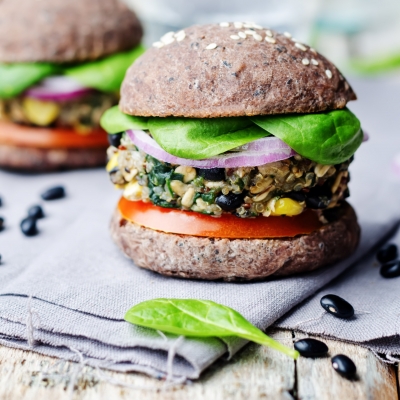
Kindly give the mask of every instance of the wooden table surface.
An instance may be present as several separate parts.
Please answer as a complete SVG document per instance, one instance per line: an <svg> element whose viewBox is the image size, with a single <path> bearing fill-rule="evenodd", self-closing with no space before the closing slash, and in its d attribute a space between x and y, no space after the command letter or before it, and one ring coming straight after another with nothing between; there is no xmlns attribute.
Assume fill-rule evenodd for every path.
<svg viewBox="0 0 400 400"><path fill-rule="evenodd" d="M0 346L0 400L22 400L30 399L85 400L99 399L182 400L270 399L339 400L399 400L399 367L386 364L380 361L369 351L361 347L332 340L324 340L329 347L330 355L345 354L351 357L357 366L358 376L357 381L349 381L341 377L333 370L329 357L318 359L299 358L296 362L278 352L253 344L247 346L230 361L222 360L210 367L199 380L187 385L168 387L165 382L136 373L124 374L98 370L78 364L39 355L33 352L12 349ZM280 330L266 332L287 345L292 345L293 339L305 337L302 333Z"/></svg>

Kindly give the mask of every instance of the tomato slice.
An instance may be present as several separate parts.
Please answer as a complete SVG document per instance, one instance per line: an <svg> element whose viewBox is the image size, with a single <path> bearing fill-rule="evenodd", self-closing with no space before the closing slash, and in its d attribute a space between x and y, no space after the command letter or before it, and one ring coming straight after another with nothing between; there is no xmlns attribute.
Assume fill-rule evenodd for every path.
<svg viewBox="0 0 400 400"><path fill-rule="evenodd" d="M108 139L105 131L101 129L97 129L89 134L83 135L76 133L73 129L61 128L52 128L32 127L4 121L0 121L0 144L25 147L46 148L85 148L102 147L106 148L108 145Z"/></svg>
<svg viewBox="0 0 400 400"><path fill-rule="evenodd" d="M292 217L285 217L281 216L273 217L262 217L242 219L230 214L224 214L220 217L214 217L195 212L159 207L152 204L139 201L130 201L122 197L119 202L118 208L122 216L127 220L148 228L169 233L206 237L223 238L274 238L291 237L302 234L308 234L320 228L321 224L316 214L311 209L306 209L302 214Z"/></svg>

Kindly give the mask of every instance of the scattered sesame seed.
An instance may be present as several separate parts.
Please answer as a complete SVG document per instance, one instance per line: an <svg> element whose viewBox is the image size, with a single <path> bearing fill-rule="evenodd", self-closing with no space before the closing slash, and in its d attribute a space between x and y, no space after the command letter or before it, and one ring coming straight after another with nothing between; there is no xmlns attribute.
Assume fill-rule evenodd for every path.
<svg viewBox="0 0 400 400"><path fill-rule="evenodd" d="M320 64L319 63L317 60L313 59L311 59L311 63L316 66Z"/></svg>
<svg viewBox="0 0 400 400"><path fill-rule="evenodd" d="M309 50L315 54L317 54L317 51L313 48L309 48L311 49Z"/></svg>
<svg viewBox="0 0 400 400"><path fill-rule="evenodd" d="M186 35L184 32L182 35L176 37L176 40L179 42L185 39Z"/></svg>
<svg viewBox="0 0 400 400"><path fill-rule="evenodd" d="M185 34L185 31L183 30L181 30L174 34L175 37L182 36L180 35Z"/></svg>
<svg viewBox="0 0 400 400"><path fill-rule="evenodd" d="M262 36L258 34L254 34L253 36L255 40L259 41L260 43L262 40Z"/></svg>
<svg viewBox="0 0 400 400"><path fill-rule="evenodd" d="M262 30L264 28L262 26L255 24L253 26L254 29Z"/></svg>
<svg viewBox="0 0 400 400"><path fill-rule="evenodd" d="M237 35L231 35L230 38L234 40L238 40L241 38Z"/></svg>
<svg viewBox="0 0 400 400"><path fill-rule="evenodd" d="M254 24L255 23L249 22L247 22L243 24L243 27L246 28L253 28Z"/></svg>
<svg viewBox="0 0 400 400"><path fill-rule="evenodd" d="M245 33L240 31L239 33L238 31L238 36L241 38L245 39L247 37Z"/></svg>
<svg viewBox="0 0 400 400"><path fill-rule="evenodd" d="M175 40L175 38L173 37L165 37L167 38L162 38L161 41L166 45L173 43Z"/></svg>
<svg viewBox="0 0 400 400"><path fill-rule="evenodd" d="M296 47L303 51L306 51L307 49L303 44L296 42L295 44L295 48Z"/></svg>
<svg viewBox="0 0 400 400"><path fill-rule="evenodd" d="M328 69L325 71L327 77L329 78L327 79L331 79L333 75L331 71Z"/></svg>
<svg viewBox="0 0 400 400"><path fill-rule="evenodd" d="M211 50L211 49L215 49L217 46L217 44L216 43L213 43L209 44L207 47L206 45L206 49Z"/></svg>
<svg viewBox="0 0 400 400"><path fill-rule="evenodd" d="M171 31L169 32L168 32L162 36L160 40L167 39L165 38L173 37L175 34L175 32Z"/></svg>
<svg viewBox="0 0 400 400"><path fill-rule="evenodd" d="M266 41L273 44L276 43L276 39L274 38L273 38L267 36L265 37L265 41Z"/></svg>
<svg viewBox="0 0 400 400"><path fill-rule="evenodd" d="M243 23L241 22L234 22L234 27L238 29L242 29L243 27Z"/></svg>
<svg viewBox="0 0 400 400"><path fill-rule="evenodd" d="M309 59L308 58L304 58L303 60L302 58L302 64L305 65L309 65L310 63Z"/></svg>
<svg viewBox="0 0 400 400"><path fill-rule="evenodd" d="M284 36L288 37L286 38L290 38L293 36L288 32L284 32Z"/></svg>
<svg viewBox="0 0 400 400"><path fill-rule="evenodd" d="M246 30L243 32L247 35L254 35L257 33L253 30Z"/></svg>
<svg viewBox="0 0 400 400"><path fill-rule="evenodd" d="M227 22L221 22L220 25L222 27L229 27L230 24Z"/></svg>
<svg viewBox="0 0 400 400"><path fill-rule="evenodd" d="M153 47L160 48L164 46L164 43L160 42L162 41L158 41L153 43Z"/></svg>
<svg viewBox="0 0 400 400"><path fill-rule="evenodd" d="M266 35L270 37L273 37L273 35L271 31L270 30L266 30Z"/></svg>
<svg viewBox="0 0 400 400"><path fill-rule="evenodd" d="M292 41L297 42L297 39L295 38L291 38Z"/></svg>

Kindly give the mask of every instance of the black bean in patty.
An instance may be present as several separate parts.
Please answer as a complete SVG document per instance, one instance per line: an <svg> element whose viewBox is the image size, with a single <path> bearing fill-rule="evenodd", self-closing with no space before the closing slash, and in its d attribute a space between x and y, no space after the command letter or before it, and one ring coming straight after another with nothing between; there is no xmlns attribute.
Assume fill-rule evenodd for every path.
<svg viewBox="0 0 400 400"><path fill-rule="evenodd" d="M304 192L300 191L290 191L292 192L285 193L284 196L299 202L302 202L306 200L306 196Z"/></svg>
<svg viewBox="0 0 400 400"><path fill-rule="evenodd" d="M221 195L216 198L216 203L222 210L227 211L232 211L236 209L241 206L244 200L244 193L238 194L230 193L226 195Z"/></svg>
<svg viewBox="0 0 400 400"><path fill-rule="evenodd" d="M119 133L113 134L108 134L108 141L110 145L116 147L117 149L120 144L123 133L123 132Z"/></svg>
<svg viewBox="0 0 400 400"><path fill-rule="evenodd" d="M197 168L199 169L196 169L198 175L209 181L222 181L226 179L225 174L225 169L223 168L219 168L203 169Z"/></svg>
<svg viewBox="0 0 400 400"><path fill-rule="evenodd" d="M330 188L321 186L316 186L310 190L306 197L306 203L307 207L314 209L323 209L327 207L331 201L332 195Z"/></svg>

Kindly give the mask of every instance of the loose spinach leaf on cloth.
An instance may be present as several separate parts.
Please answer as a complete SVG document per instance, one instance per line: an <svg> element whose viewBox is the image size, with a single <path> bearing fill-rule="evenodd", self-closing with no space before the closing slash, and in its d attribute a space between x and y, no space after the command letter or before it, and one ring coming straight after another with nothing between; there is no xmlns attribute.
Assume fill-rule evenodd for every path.
<svg viewBox="0 0 400 400"><path fill-rule="evenodd" d="M269 337L248 321L240 314L236 311L226 306L211 301L190 299L155 299L140 303L128 310L125 316L125 320L130 323L159 330L164 332L191 337L224 337L233 336L245 339L270 347L296 359L298 356L298 352L283 345Z"/></svg>
<svg viewBox="0 0 400 400"><path fill-rule="evenodd" d="M149 118L149 129L151 134L158 144L167 152L175 156L194 160L207 158L221 154L236 147L240 146L269 135L265 130L261 129L246 117L214 118L197 119L189 118L178 118L174 117L160 118Z"/></svg>
<svg viewBox="0 0 400 400"><path fill-rule="evenodd" d="M59 68L55 65L50 63L17 63L15 64L0 64L0 98L5 99L15 97L39 81L46 77L56 73Z"/></svg>
<svg viewBox="0 0 400 400"><path fill-rule="evenodd" d="M97 60L65 68L64 71L66 75L74 79L84 86L89 88L93 88L105 92L115 92L119 90L127 70L136 58L138 58L145 50L143 46L140 45L129 51L119 53Z"/></svg>
<svg viewBox="0 0 400 400"><path fill-rule="evenodd" d="M361 144L363 139L363 133L360 126L360 122L354 114L348 109L342 109L322 113L312 114L294 114L250 117L252 121L273 135L279 138L297 152L304 157L312 160L321 164L338 164L343 162L350 158Z"/></svg>
<svg viewBox="0 0 400 400"><path fill-rule="evenodd" d="M106 111L102 116L100 122L101 127L110 134L120 133L131 129L144 130L148 130L148 118L132 116L125 114L120 111L118 106L114 106Z"/></svg>

